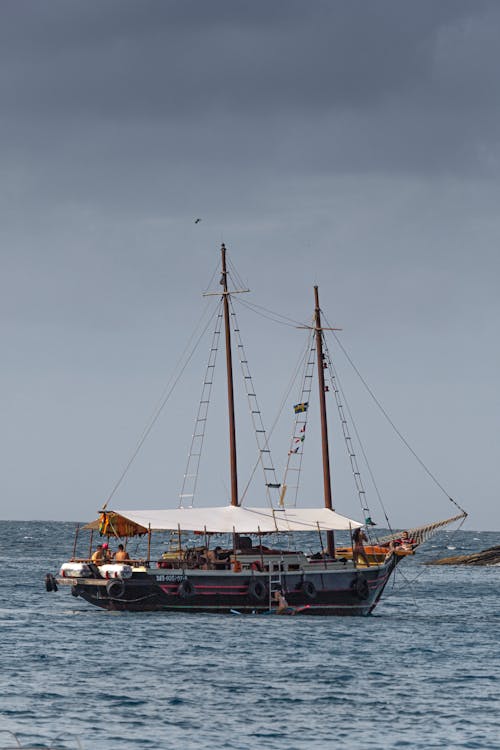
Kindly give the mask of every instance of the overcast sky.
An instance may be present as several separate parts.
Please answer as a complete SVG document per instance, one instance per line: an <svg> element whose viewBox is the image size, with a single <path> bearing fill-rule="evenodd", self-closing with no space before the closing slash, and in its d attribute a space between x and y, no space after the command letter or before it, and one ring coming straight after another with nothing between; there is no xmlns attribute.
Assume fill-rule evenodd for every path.
<svg viewBox="0 0 500 750"><path fill-rule="evenodd" d="M500 4L481 0L420 1L168 0L3 0L0 9L0 332L2 349L0 515L4 519L87 519L93 517L117 481L207 302L201 296L217 264L221 240L251 291L247 300L305 321L312 314L312 284L320 284L321 304L357 366L405 437L446 489L470 514L468 529L499 529L499 261ZM454 514L454 508L393 435L341 354L331 347L392 522L406 527ZM112 501L115 507L176 507L209 344L202 341L161 418ZM272 424L304 341L304 331L275 325L238 304L242 334L266 423ZM223 371L219 372L200 477L198 504L224 504L228 498ZM333 409L331 419L335 506L340 512L360 517ZM322 504L316 409L311 408L303 481L302 504ZM240 483L243 487L256 457L245 408L238 408ZM278 468L285 462L295 394L290 396L271 443ZM383 518L367 480L372 516ZM262 502L262 485L255 483L248 500Z"/></svg>

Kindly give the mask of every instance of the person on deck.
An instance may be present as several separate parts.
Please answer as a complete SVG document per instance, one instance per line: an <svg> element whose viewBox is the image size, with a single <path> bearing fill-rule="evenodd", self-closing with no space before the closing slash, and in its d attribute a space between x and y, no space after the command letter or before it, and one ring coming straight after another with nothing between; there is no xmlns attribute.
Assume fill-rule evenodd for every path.
<svg viewBox="0 0 500 750"><path fill-rule="evenodd" d="M371 566L370 565L369 560L364 548L364 542L369 540L368 539L365 533L361 528L356 528L352 534L353 544L353 562L358 564L360 557L364 562L367 567Z"/></svg>
<svg viewBox="0 0 500 750"><path fill-rule="evenodd" d="M399 547L404 550L413 550L414 545L416 544L415 540L410 538L407 530L402 532L401 537L393 542L394 547Z"/></svg>
<svg viewBox="0 0 500 750"><path fill-rule="evenodd" d="M214 562L214 566L216 570L223 570L227 568L229 564L229 553L221 548L220 546L216 546L214 550L215 559Z"/></svg>
<svg viewBox="0 0 500 750"><path fill-rule="evenodd" d="M94 553L92 554L91 561L97 565L102 565L105 561L105 556L103 552L103 544L99 544L96 549Z"/></svg>
<svg viewBox="0 0 500 750"><path fill-rule="evenodd" d="M103 562L106 563L110 562L113 556L108 544L109 543L103 543L102 546L102 550Z"/></svg>
<svg viewBox="0 0 500 750"><path fill-rule="evenodd" d="M207 563L207 569L212 570L216 569L216 565L219 560L218 557L218 553L221 548L217 547L213 550L207 549L204 556L205 556Z"/></svg>
<svg viewBox="0 0 500 750"><path fill-rule="evenodd" d="M128 552L124 549L124 545L123 544L119 544L116 552L114 556L115 563L116 562L122 562L130 560L130 557Z"/></svg>

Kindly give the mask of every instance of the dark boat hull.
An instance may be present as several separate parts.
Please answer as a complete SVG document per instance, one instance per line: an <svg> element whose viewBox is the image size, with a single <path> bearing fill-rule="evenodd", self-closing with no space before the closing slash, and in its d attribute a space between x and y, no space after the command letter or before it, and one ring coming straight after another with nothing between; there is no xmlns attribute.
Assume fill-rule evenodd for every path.
<svg viewBox="0 0 500 750"><path fill-rule="evenodd" d="M290 606L295 608L308 607L303 613L308 615L363 616L373 611L398 560L393 556L382 565L357 570L351 567L290 572L273 575L265 573L247 572L183 570L164 572L160 570L136 572L128 580L76 579L72 584L72 593L93 605L109 610L211 613L230 613L233 609L243 614L264 613L272 607L271 593L278 587L282 589ZM68 579L59 579L59 583L69 583Z"/></svg>

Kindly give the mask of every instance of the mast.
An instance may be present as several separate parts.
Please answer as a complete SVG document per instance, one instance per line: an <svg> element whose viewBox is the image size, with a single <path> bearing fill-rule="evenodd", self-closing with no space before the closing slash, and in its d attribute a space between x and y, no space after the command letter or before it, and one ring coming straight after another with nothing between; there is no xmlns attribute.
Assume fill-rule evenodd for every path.
<svg viewBox="0 0 500 750"><path fill-rule="evenodd" d="M226 250L224 243L221 245L222 267L221 285L223 286L223 306L225 330L227 378L228 398L229 432L230 469L231 479L231 506L238 506L238 492L237 467L234 398L232 356L230 327L229 306L229 293L227 285Z"/></svg>
<svg viewBox="0 0 500 750"><path fill-rule="evenodd" d="M328 431L326 411L324 368L322 337L321 314L319 303L318 285L314 286L315 302L315 329L317 356L321 428L324 489L324 502L326 508L333 510L332 502L330 467L328 437ZM335 547L333 531L329 530L327 533L327 548L328 554L331 558L335 558Z"/></svg>

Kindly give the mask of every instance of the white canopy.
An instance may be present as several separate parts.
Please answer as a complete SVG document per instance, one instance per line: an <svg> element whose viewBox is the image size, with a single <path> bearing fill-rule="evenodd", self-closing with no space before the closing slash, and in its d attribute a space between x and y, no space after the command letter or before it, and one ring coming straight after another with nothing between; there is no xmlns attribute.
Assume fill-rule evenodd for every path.
<svg viewBox="0 0 500 750"><path fill-rule="evenodd" d="M117 510L115 513L132 522L146 528L150 527L152 531L174 530L191 531L203 531L215 533L265 533L281 531L318 531L341 530L358 529L362 524L324 508L289 508L281 509L238 507L229 505L222 507L211 507L183 508L159 510Z"/></svg>

